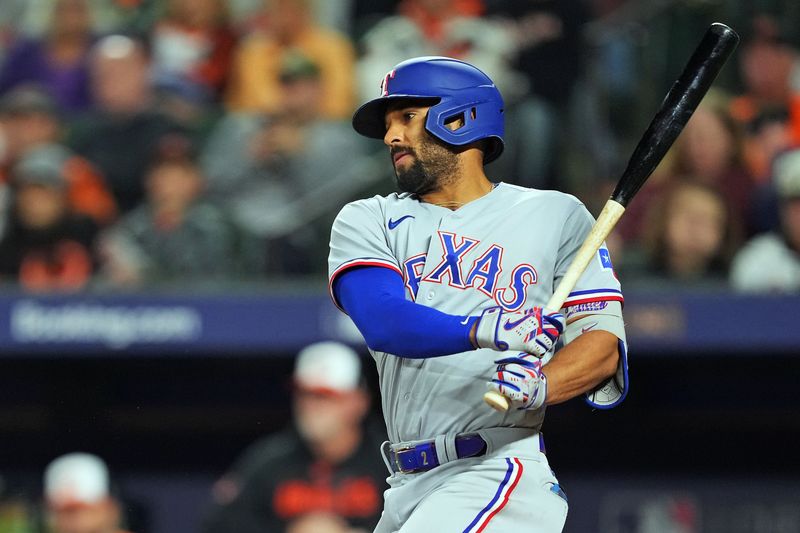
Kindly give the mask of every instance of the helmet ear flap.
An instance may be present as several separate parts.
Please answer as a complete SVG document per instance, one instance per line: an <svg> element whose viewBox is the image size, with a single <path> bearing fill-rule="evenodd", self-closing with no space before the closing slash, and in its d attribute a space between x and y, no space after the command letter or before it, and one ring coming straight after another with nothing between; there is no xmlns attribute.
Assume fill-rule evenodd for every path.
<svg viewBox="0 0 800 533"><path fill-rule="evenodd" d="M499 134L487 131L486 120L496 120L497 116L503 113L502 104L480 98L459 104L457 99L444 97L440 102L429 109L426 124L426 128L432 135L449 144L456 146L461 146L484 139L488 142L482 143L485 163L491 162L499 156L503 148L502 138Z"/></svg>

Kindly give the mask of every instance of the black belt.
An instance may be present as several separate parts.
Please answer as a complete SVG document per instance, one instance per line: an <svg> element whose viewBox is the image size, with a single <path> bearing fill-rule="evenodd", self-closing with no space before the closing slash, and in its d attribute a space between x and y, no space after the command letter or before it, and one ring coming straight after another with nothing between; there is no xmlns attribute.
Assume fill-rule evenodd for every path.
<svg viewBox="0 0 800 533"><path fill-rule="evenodd" d="M383 451L392 472L409 473L416 473L430 470L440 465L434 440L431 440L393 449L388 447ZM485 454L487 449L487 442L477 434L471 434L455 437L455 446L457 458L479 457Z"/></svg>

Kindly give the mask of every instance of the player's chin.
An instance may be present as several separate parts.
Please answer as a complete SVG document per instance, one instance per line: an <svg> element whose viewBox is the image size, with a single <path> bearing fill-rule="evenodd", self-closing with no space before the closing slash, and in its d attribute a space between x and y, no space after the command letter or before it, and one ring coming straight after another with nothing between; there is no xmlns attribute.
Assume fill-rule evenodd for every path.
<svg viewBox="0 0 800 533"><path fill-rule="evenodd" d="M398 187L401 191L420 195L424 195L437 189L437 180L427 172L423 166L418 160L414 159L407 168L395 168L396 179Z"/></svg>

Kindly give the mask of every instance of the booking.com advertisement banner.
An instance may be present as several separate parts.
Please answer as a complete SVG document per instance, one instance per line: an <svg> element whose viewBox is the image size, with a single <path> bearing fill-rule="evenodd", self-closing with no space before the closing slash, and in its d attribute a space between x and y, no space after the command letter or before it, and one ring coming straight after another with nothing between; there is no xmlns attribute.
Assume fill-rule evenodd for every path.
<svg viewBox="0 0 800 533"><path fill-rule="evenodd" d="M151 294L39 296L27 295L0 295L0 353L46 353L99 355L115 352L153 354L164 352L194 356L223 351L232 355L263 355L267 352L290 352L316 340L335 339L355 345L363 345L363 340L348 317L336 309L325 293L225 295L211 294L194 296ZM723 350L729 353L753 354L751 348L759 348L758 353L795 350L800 343L800 329L795 326L795 318L800 315L800 297L749 297L724 294L651 294L627 293L624 310L629 345L640 354L669 354L689 350L693 354Z"/></svg>
<svg viewBox="0 0 800 533"><path fill-rule="evenodd" d="M162 351L193 356L222 351L243 355L258 355L266 351L290 351L315 340L334 337L357 344L360 339L348 319L336 310L325 296L200 296L196 297L128 295L37 297L27 296L0 297L0 346L6 352L77 354L92 354L101 355L113 352L152 354Z"/></svg>

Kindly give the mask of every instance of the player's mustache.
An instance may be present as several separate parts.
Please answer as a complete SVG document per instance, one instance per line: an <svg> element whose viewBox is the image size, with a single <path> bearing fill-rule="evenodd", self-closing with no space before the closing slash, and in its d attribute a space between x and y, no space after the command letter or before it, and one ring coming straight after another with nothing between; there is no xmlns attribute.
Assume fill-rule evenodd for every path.
<svg viewBox="0 0 800 533"><path fill-rule="evenodd" d="M413 149L406 147L392 146L390 149L390 156L393 160L397 154L408 154L414 156L416 155Z"/></svg>

